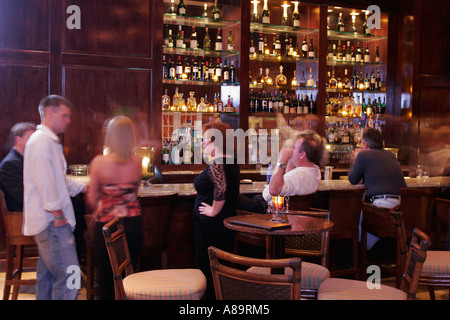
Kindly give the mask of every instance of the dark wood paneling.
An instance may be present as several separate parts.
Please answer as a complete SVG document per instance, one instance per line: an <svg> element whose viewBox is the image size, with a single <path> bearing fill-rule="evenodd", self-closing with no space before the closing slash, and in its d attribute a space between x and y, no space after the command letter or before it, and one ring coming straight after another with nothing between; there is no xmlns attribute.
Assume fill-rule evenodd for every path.
<svg viewBox="0 0 450 320"><path fill-rule="evenodd" d="M29 121L38 124L40 121L38 110L39 101L48 93L48 78L49 70L48 66L7 65L2 65L0 68L0 99L1 103L0 108L1 112L0 121L0 137L1 145L0 159L4 158L11 146L8 140L10 128L17 122Z"/></svg>
<svg viewBox="0 0 450 320"><path fill-rule="evenodd" d="M2 0L0 3L0 48L24 50L32 50L49 51L49 0Z"/></svg>
<svg viewBox="0 0 450 320"><path fill-rule="evenodd" d="M149 109L151 93L151 70L138 70L92 67L84 67L64 66L64 94L72 103L72 121L64 136L65 153L68 163L89 163L95 155L102 153L103 140L102 129L106 121L115 115L122 114L132 117L137 125L139 141L144 145L149 139Z"/></svg>
<svg viewBox="0 0 450 320"><path fill-rule="evenodd" d="M65 28L63 52L80 52L100 54L151 56L152 30L150 27L150 3L153 1L133 0L98 0L94 1L72 0L64 1L66 9L69 5L78 5L81 11L81 29L76 29L70 30Z"/></svg>

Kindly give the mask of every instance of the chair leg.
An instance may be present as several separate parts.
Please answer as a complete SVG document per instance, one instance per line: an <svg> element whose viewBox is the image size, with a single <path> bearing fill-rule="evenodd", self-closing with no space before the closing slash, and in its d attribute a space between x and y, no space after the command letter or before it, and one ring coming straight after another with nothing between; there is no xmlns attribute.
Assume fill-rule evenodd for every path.
<svg viewBox="0 0 450 320"><path fill-rule="evenodd" d="M430 300L436 300L434 288L433 286L427 286L428 288L429 293L430 297Z"/></svg>
<svg viewBox="0 0 450 320"><path fill-rule="evenodd" d="M87 246L86 251L86 266L87 278L86 282L87 300L93 300L93 295L92 291L94 284L94 266L92 254L92 248Z"/></svg>
<svg viewBox="0 0 450 320"><path fill-rule="evenodd" d="M18 245L17 247L16 245L16 256L14 260L16 262L14 263L15 267L14 269L15 271L13 275L14 280L21 280L23 268L23 258L24 248L22 245ZM13 288L12 300L17 300L18 298L19 290L21 285L15 284Z"/></svg>
<svg viewBox="0 0 450 320"><path fill-rule="evenodd" d="M5 282L3 294L3 300L8 300L10 295L11 285L9 281L13 279L14 261L15 250L15 246L13 245L9 245L8 243L7 248L7 260L6 267Z"/></svg>
<svg viewBox="0 0 450 320"><path fill-rule="evenodd" d="M355 279L359 280L360 278L361 273L358 266L359 266L359 262L358 251L359 251L358 244L358 240L357 238L353 238L352 243L353 241L353 252L352 257L353 261L352 264L352 268L354 268L354 275Z"/></svg>
<svg viewBox="0 0 450 320"><path fill-rule="evenodd" d="M360 279L365 280L367 275L366 275L367 257L367 234L366 230L362 227L361 228L361 242L360 247L361 245L361 249L360 260L361 258L360 267L360 275L361 275Z"/></svg>

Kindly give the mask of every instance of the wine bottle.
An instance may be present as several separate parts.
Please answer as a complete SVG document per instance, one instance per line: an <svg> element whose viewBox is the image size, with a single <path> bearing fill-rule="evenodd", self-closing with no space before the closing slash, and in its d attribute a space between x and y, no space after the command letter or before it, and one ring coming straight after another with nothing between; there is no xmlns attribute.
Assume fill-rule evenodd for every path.
<svg viewBox="0 0 450 320"><path fill-rule="evenodd" d="M169 59L168 70L169 70L168 77L170 79L175 79L176 77L176 68L174 63L172 59Z"/></svg>
<svg viewBox="0 0 450 320"><path fill-rule="evenodd" d="M209 34L208 28L206 26L205 31L205 36L203 42L203 49L206 50L210 50L211 48L211 40Z"/></svg>
<svg viewBox="0 0 450 320"><path fill-rule="evenodd" d="M217 62L215 69L215 80L218 81L222 81L222 72L223 70L222 65L219 58L218 57Z"/></svg>
<svg viewBox="0 0 450 320"><path fill-rule="evenodd" d="M214 6L212 10L212 19L215 20L219 20L220 18L220 13L219 9L217 5L217 0L215 0L215 2Z"/></svg>
<svg viewBox="0 0 450 320"><path fill-rule="evenodd" d="M236 71L234 66L234 62L232 59L230 63L231 64L230 66L229 75L230 73L229 77L230 77L229 81L232 83L236 82Z"/></svg>
<svg viewBox="0 0 450 320"><path fill-rule="evenodd" d="M300 27L300 15L298 9L298 1L292 1L293 4L294 2L294 10L292 16L292 22L294 27Z"/></svg>
<svg viewBox="0 0 450 320"><path fill-rule="evenodd" d="M368 13L366 11L365 18L363 25L363 34L369 36L371 35L371 30L369 27L368 29L367 20Z"/></svg>
<svg viewBox="0 0 450 320"><path fill-rule="evenodd" d="M181 79L182 78L183 70L183 66L181 60L181 56L178 56L178 59L175 70L176 70L176 77L177 79Z"/></svg>
<svg viewBox="0 0 450 320"><path fill-rule="evenodd" d="M229 33L227 45L227 51L232 52L234 51L234 42L232 34L232 30L229 30Z"/></svg>
<svg viewBox="0 0 450 320"><path fill-rule="evenodd" d="M368 44L366 44L366 47L364 55L364 62L366 63L370 63L370 52L368 46Z"/></svg>
<svg viewBox="0 0 450 320"><path fill-rule="evenodd" d="M199 80L199 67L197 62L196 59L192 58L192 74L191 79L195 81L198 80Z"/></svg>
<svg viewBox="0 0 450 320"><path fill-rule="evenodd" d="M258 39L258 55L262 55L263 54L264 46L264 40L262 36L262 33L260 33L260 35Z"/></svg>
<svg viewBox="0 0 450 320"><path fill-rule="evenodd" d="M229 69L226 62L224 62L222 73L223 75L223 82L230 82L230 78Z"/></svg>
<svg viewBox="0 0 450 320"><path fill-rule="evenodd" d="M201 18L208 18L207 3L204 3L204 8L203 12L201 16Z"/></svg>
<svg viewBox="0 0 450 320"><path fill-rule="evenodd" d="M307 58L308 52L308 45L306 39L306 34L305 36L302 43L302 58Z"/></svg>
<svg viewBox="0 0 450 320"><path fill-rule="evenodd" d="M172 30L170 29L168 29L167 45L167 47L172 48L174 47L174 42L172 34Z"/></svg>
<svg viewBox="0 0 450 320"><path fill-rule="evenodd" d="M313 38L310 39L310 44L308 52L308 57L309 59L313 59L315 58L315 54L313 42Z"/></svg>
<svg viewBox="0 0 450 320"><path fill-rule="evenodd" d="M190 48L195 49L197 49L197 44L198 46L197 39L197 33L195 29L195 26L192 26L192 31L190 41Z"/></svg>
<svg viewBox="0 0 450 320"><path fill-rule="evenodd" d="M215 50L218 51L222 51L222 39L221 30L219 27L218 32L216 37L215 46Z"/></svg>
<svg viewBox="0 0 450 320"><path fill-rule="evenodd" d="M184 38L182 30L182 26L180 25L179 24L178 31L176 38L176 47L178 48L182 48L183 46Z"/></svg>
<svg viewBox="0 0 450 320"><path fill-rule="evenodd" d="M263 9L261 16L261 22L264 24L270 24L270 11L269 13L267 2L269 0L264 0L264 4Z"/></svg>
<svg viewBox="0 0 450 320"><path fill-rule="evenodd" d="M163 62L162 66L163 74L163 79L169 78L168 77L168 68L167 63L165 59L167 57L163 56Z"/></svg>
<svg viewBox="0 0 450 320"><path fill-rule="evenodd" d="M355 61L358 63L358 62L362 62L362 52L360 47L360 43L358 42L357 41L356 57Z"/></svg>
<svg viewBox="0 0 450 320"><path fill-rule="evenodd" d="M338 19L337 30L339 32L344 32L344 24L342 18L342 13L339 13Z"/></svg>
<svg viewBox="0 0 450 320"><path fill-rule="evenodd" d="M375 59L375 63L380 63L379 48L380 47L376 46L376 52Z"/></svg>
<svg viewBox="0 0 450 320"><path fill-rule="evenodd" d="M186 14L186 5L185 5L183 0L179 0L178 4L177 5L177 12L176 10L177 15L181 16L185 16Z"/></svg>
<svg viewBox="0 0 450 320"><path fill-rule="evenodd" d="M171 15L176 15L176 10L174 2L174 0L171 0L171 4L170 5L167 13Z"/></svg>

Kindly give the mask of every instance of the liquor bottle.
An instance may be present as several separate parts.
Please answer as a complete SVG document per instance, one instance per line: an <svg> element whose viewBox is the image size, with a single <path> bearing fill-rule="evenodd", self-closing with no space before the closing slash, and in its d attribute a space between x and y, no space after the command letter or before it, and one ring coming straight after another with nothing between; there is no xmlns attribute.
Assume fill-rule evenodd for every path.
<svg viewBox="0 0 450 320"><path fill-rule="evenodd" d="M310 72L309 77L307 82L307 86L310 87L315 87L315 81L314 76L312 72L312 68L310 68Z"/></svg>
<svg viewBox="0 0 450 320"><path fill-rule="evenodd" d="M306 39L306 34L305 36L302 43L302 58L305 58L306 59L308 55L308 45Z"/></svg>
<svg viewBox="0 0 450 320"><path fill-rule="evenodd" d="M198 44L197 41L197 33L195 29L195 26L192 26L192 31L190 41L190 48L195 49L197 49Z"/></svg>
<svg viewBox="0 0 450 320"><path fill-rule="evenodd" d="M249 113L251 113L255 112L254 109L255 98L253 90L252 89L249 95Z"/></svg>
<svg viewBox="0 0 450 320"><path fill-rule="evenodd" d="M289 37L287 33L286 32L286 36L284 42L285 52L285 56L288 57L289 55Z"/></svg>
<svg viewBox="0 0 450 320"><path fill-rule="evenodd" d="M281 64L279 68L280 70L280 72L277 76L275 80L276 81L276 85L281 86L283 86L287 84L287 79L285 75L283 73L283 67Z"/></svg>
<svg viewBox="0 0 450 320"><path fill-rule="evenodd" d="M220 18L220 13L219 9L217 5L217 0L215 0L215 2L214 6L212 10L212 19L215 20L219 20Z"/></svg>
<svg viewBox="0 0 450 320"><path fill-rule="evenodd" d="M167 89L165 89L164 95L162 97L162 110L165 111L169 111L170 109L170 97L169 97Z"/></svg>
<svg viewBox="0 0 450 320"><path fill-rule="evenodd" d="M182 79L183 70L183 66L181 60L181 56L178 56L178 59L177 64L175 70L176 68L176 79Z"/></svg>
<svg viewBox="0 0 450 320"><path fill-rule="evenodd" d="M352 58L352 53L350 49L350 41L347 41L347 44L345 54L345 59L347 62L351 62Z"/></svg>
<svg viewBox="0 0 450 320"><path fill-rule="evenodd" d="M185 60L184 69L184 71L182 77L185 79L190 79L191 77L191 73L192 69L188 59L187 57Z"/></svg>
<svg viewBox="0 0 450 320"><path fill-rule="evenodd" d="M279 35L276 36L275 45L275 50L274 54L276 57L280 57L281 55L281 44L280 40Z"/></svg>
<svg viewBox="0 0 450 320"><path fill-rule="evenodd" d="M249 69L249 83L252 84L253 84L253 79L251 75L251 71Z"/></svg>
<svg viewBox="0 0 450 320"><path fill-rule="evenodd" d="M299 83L300 87L305 87L307 85L307 81L305 77L305 72L303 69L302 73L302 77L300 79Z"/></svg>
<svg viewBox="0 0 450 320"><path fill-rule="evenodd" d="M232 83L236 82L236 71L234 66L234 62L235 61L231 60L231 65L229 71L230 76L230 80L228 80Z"/></svg>
<svg viewBox="0 0 450 320"><path fill-rule="evenodd" d="M167 63L165 59L167 57L163 56L163 62L162 67L163 75L163 79L167 79L168 77L168 67Z"/></svg>
<svg viewBox="0 0 450 320"><path fill-rule="evenodd" d="M195 81L198 80L200 80L200 74L199 69L200 69L198 65L197 60L193 58L192 61L192 75L191 79Z"/></svg>
<svg viewBox="0 0 450 320"><path fill-rule="evenodd" d="M291 6L287 4L284 4L280 7L283 7L283 12L280 25L285 26L287 26L288 23L287 8Z"/></svg>
<svg viewBox="0 0 450 320"><path fill-rule="evenodd" d="M376 89L376 79L374 73L374 71L371 72L370 81L370 89L371 91L375 91Z"/></svg>
<svg viewBox="0 0 450 320"><path fill-rule="evenodd" d="M215 46L215 50L218 51L222 51L222 41L221 30L219 27L218 32L216 37Z"/></svg>
<svg viewBox="0 0 450 320"><path fill-rule="evenodd" d="M294 56L294 48L292 38L289 38L289 56L292 56L290 57Z"/></svg>
<svg viewBox="0 0 450 320"><path fill-rule="evenodd" d="M184 39L182 28L181 24L180 26L179 24L178 31L176 38L176 46L177 48L181 48L183 47Z"/></svg>
<svg viewBox="0 0 450 320"><path fill-rule="evenodd" d="M360 44L361 43L357 42L357 46L356 53L355 58L356 56L355 62L362 62L362 52L360 48Z"/></svg>
<svg viewBox="0 0 450 320"><path fill-rule="evenodd" d="M270 85L274 84L273 83L273 80L272 79L269 75L269 73L270 69L268 68L266 68L266 76L264 78L264 83Z"/></svg>
<svg viewBox="0 0 450 320"><path fill-rule="evenodd" d="M172 34L172 30L170 29L168 29L167 43L167 47L172 48L174 47L174 42Z"/></svg>
<svg viewBox="0 0 450 320"><path fill-rule="evenodd" d="M269 13L267 2L269 0L264 0L264 4L263 9L261 16L261 22L264 24L270 24L270 11Z"/></svg>
<svg viewBox="0 0 450 320"><path fill-rule="evenodd" d="M315 54L313 42L313 38L310 39L310 44L308 52L308 57L309 59L313 59L315 58Z"/></svg>
<svg viewBox="0 0 450 320"><path fill-rule="evenodd" d="M339 32L343 32L344 30L344 24L342 18L342 13L339 13L337 28L338 33Z"/></svg>
<svg viewBox="0 0 450 320"><path fill-rule="evenodd" d="M290 102L289 100L290 104L289 113L291 114L295 114L297 110L297 103L294 98L293 99L291 95Z"/></svg>
<svg viewBox="0 0 450 320"><path fill-rule="evenodd" d="M367 18L368 14L366 11L365 18L363 25L363 35L365 35L370 36L371 34L371 29L368 28L367 23Z"/></svg>
<svg viewBox="0 0 450 320"><path fill-rule="evenodd" d="M229 33L227 45L227 51L232 52L234 51L234 42L232 34L232 30L229 30Z"/></svg>
<svg viewBox="0 0 450 320"><path fill-rule="evenodd" d="M209 81L213 81L217 80L215 78L215 65L214 67L213 62L211 59L209 62L208 74L209 72Z"/></svg>
<svg viewBox="0 0 450 320"><path fill-rule="evenodd" d="M174 2L174 0L171 0L171 4L170 5L167 13L172 15L176 15L176 10Z"/></svg>
<svg viewBox="0 0 450 320"><path fill-rule="evenodd" d="M210 50L211 48L211 40L209 34L208 27L206 27L205 30L205 36L203 42L203 49L206 50Z"/></svg>
<svg viewBox="0 0 450 320"><path fill-rule="evenodd" d="M230 95L228 95L227 103L224 109L224 112L231 113L235 112L234 111L234 108L232 104Z"/></svg>
<svg viewBox="0 0 450 320"><path fill-rule="evenodd" d="M284 96L284 106L283 113L288 114L290 111L290 101L288 96L288 92L286 90L286 94Z"/></svg>
<svg viewBox="0 0 450 320"><path fill-rule="evenodd" d="M316 102L314 101L312 93L311 92L309 103L309 113L311 114L315 114L317 113L316 106Z"/></svg>
<svg viewBox="0 0 450 320"><path fill-rule="evenodd" d="M262 36L262 33L260 33L260 35L258 39L258 55L262 55L264 51L263 52L264 48L264 40Z"/></svg>
<svg viewBox="0 0 450 320"><path fill-rule="evenodd" d="M335 77L335 72L334 67L333 67L331 76L329 82L329 87L332 88L336 88L337 86L337 81Z"/></svg>
<svg viewBox="0 0 450 320"><path fill-rule="evenodd" d="M358 82L356 70L355 71L354 69L353 74L351 81L351 88L349 89L358 89Z"/></svg>
<svg viewBox="0 0 450 320"><path fill-rule="evenodd" d="M263 68L260 68L260 69L257 79L257 83L264 83Z"/></svg>
<svg viewBox="0 0 450 320"><path fill-rule="evenodd" d="M366 73L366 77L364 79L364 90L369 90L370 86L370 82L367 71ZM369 97L369 101L370 103L370 99Z"/></svg>
<svg viewBox="0 0 450 320"><path fill-rule="evenodd" d="M220 112L224 112L224 109L223 102L220 97L219 92L217 95L217 111Z"/></svg>
<svg viewBox="0 0 450 320"><path fill-rule="evenodd" d="M269 50L267 38L264 38L264 45L263 54L266 55L270 55L270 50Z"/></svg>
<svg viewBox="0 0 450 320"><path fill-rule="evenodd" d="M379 48L380 47L376 46L376 52L375 59L375 63L380 63Z"/></svg>
<svg viewBox="0 0 450 320"><path fill-rule="evenodd" d="M203 14L202 12L201 18L208 18L207 5L207 3L204 3L204 7Z"/></svg>
<svg viewBox="0 0 450 320"><path fill-rule="evenodd" d="M162 164L169 164L170 158L169 150L167 146L167 143L164 139L163 143L163 147L161 153L162 160Z"/></svg>
<svg viewBox="0 0 450 320"><path fill-rule="evenodd" d="M257 4L260 2L256 0L254 0L250 2L253 3L253 12L251 16L251 22L260 22L257 6Z"/></svg>
<svg viewBox="0 0 450 320"><path fill-rule="evenodd" d="M168 78L171 79L175 79L176 77L176 68L172 59L169 59L168 70Z"/></svg>
<svg viewBox="0 0 450 320"><path fill-rule="evenodd" d="M296 70L292 71L294 72L292 81L291 82L291 86L296 87L298 86L298 82L296 72Z"/></svg>
<svg viewBox="0 0 450 320"><path fill-rule="evenodd" d="M331 40L328 40L327 54L326 58L327 60L332 59L333 51L333 46L331 42Z"/></svg>
<svg viewBox="0 0 450 320"><path fill-rule="evenodd" d="M263 90L261 102L261 106L262 112L267 112L268 110L268 102L265 90Z"/></svg>
<svg viewBox="0 0 450 320"><path fill-rule="evenodd" d="M352 14L352 23L351 32L356 33L357 33L356 24L356 15Z"/></svg>
<svg viewBox="0 0 450 320"><path fill-rule="evenodd" d="M218 57L217 62L215 69L215 80L218 81L222 81L222 65L219 58Z"/></svg>
<svg viewBox="0 0 450 320"><path fill-rule="evenodd" d="M364 54L364 62L366 63L370 63L370 52L368 46L368 44L366 44L366 48Z"/></svg>
<svg viewBox="0 0 450 320"><path fill-rule="evenodd" d="M354 49L354 46L351 46L351 62L356 62L356 57Z"/></svg>
<svg viewBox="0 0 450 320"><path fill-rule="evenodd" d="M300 15L298 10L298 6L299 2L297 1L292 1L292 2L294 5L294 10L292 15L292 19L293 27L300 27Z"/></svg>
<svg viewBox="0 0 450 320"><path fill-rule="evenodd" d="M381 90L381 79L380 72L381 71L377 70L376 81L376 89L374 90Z"/></svg>
<svg viewBox="0 0 450 320"><path fill-rule="evenodd" d="M337 51L336 44L333 44L333 46L331 58L333 60L337 60Z"/></svg>
<svg viewBox="0 0 450 320"><path fill-rule="evenodd" d="M254 41L255 40L251 39L250 42L249 52L250 56L255 56L256 54L256 50L254 45Z"/></svg>
<svg viewBox="0 0 450 320"><path fill-rule="evenodd" d="M229 69L225 61L224 63L222 72L223 78L223 82L230 82L230 76Z"/></svg>
<svg viewBox="0 0 450 320"><path fill-rule="evenodd" d="M341 45L341 41L338 41L338 45L336 51L336 59L340 61L342 60L343 56L342 48Z"/></svg>
<svg viewBox="0 0 450 320"><path fill-rule="evenodd" d="M181 16L185 16L186 14L186 5L185 5L183 0L179 0L178 4L177 5L177 9L176 11L177 15Z"/></svg>
<svg viewBox="0 0 450 320"><path fill-rule="evenodd" d="M351 87L351 82L349 78L348 77L348 70L346 69L344 69L344 78L342 82L343 84L343 88L350 89Z"/></svg>

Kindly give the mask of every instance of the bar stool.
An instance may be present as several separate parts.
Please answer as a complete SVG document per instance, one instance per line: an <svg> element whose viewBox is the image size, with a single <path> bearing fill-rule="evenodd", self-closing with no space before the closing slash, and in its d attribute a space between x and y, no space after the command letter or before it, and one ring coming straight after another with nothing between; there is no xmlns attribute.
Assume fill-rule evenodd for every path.
<svg viewBox="0 0 450 320"><path fill-rule="evenodd" d="M13 285L12 300L17 300L20 286L25 285L36 285L36 279L22 279L22 272L27 271L35 271L35 265L30 268L24 268L24 248L27 247L37 247L34 237L30 236L24 236L22 232L23 218L23 212L9 212L7 209L4 197L4 193L0 190L0 209L4 224L6 233L7 264L4 289L3 294L3 300L8 300L11 292L11 288ZM36 250L36 254L28 258L34 258L35 262L37 261L38 255Z"/></svg>

